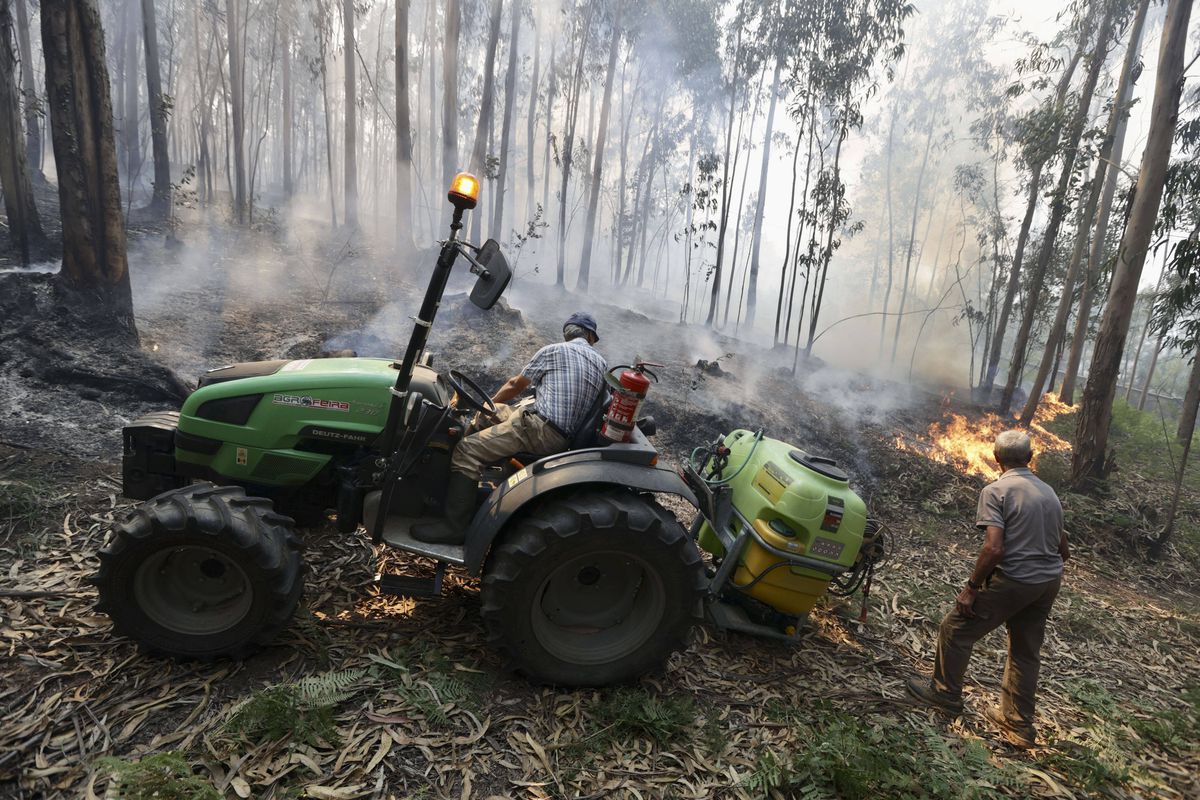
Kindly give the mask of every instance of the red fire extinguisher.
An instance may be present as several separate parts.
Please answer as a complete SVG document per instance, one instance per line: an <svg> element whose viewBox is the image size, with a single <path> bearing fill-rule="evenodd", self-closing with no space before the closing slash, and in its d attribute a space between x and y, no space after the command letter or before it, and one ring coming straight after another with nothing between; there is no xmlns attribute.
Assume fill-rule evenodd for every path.
<svg viewBox="0 0 1200 800"><path fill-rule="evenodd" d="M630 441L633 429L637 421L639 409L647 394L652 379L657 382L657 377L646 368L652 366L660 367L664 365L638 361L633 365L622 365L615 367L607 373L606 377L613 395L601 429L602 435L614 442L625 443ZM622 370L619 376L615 375L618 370Z"/></svg>

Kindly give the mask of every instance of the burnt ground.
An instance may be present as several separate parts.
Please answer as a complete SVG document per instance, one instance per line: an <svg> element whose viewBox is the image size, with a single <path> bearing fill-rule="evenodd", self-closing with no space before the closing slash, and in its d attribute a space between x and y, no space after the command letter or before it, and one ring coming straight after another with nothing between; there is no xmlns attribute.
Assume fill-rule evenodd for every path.
<svg viewBox="0 0 1200 800"><path fill-rule="evenodd" d="M180 249L148 234L130 252L142 350L131 354L78 334L54 343L41 327L30 351L18 305L10 301L0 325L0 434L0 616L1 659L0 792L19 797L102 795L114 768L96 759L175 751L225 797L733 797L1114 796L1187 797L1200 795L1199 590L1188 537L1164 563L1148 564L1142 554L1153 520L1128 509L1163 503L1162 488L1131 481L1105 500L1066 496L1076 547L1044 653L1040 748L1025 755L1009 748L978 712L997 696L1005 642L997 633L980 644L967 688L969 714L949 722L907 700L902 683L915 670L928 672L937 628L978 549L970 524L980 480L896 446L897 437L916 442L948 409L943 394L838 371L813 360L792 377L790 356L518 279L503 305L485 314L466 303L461 273L447 294L429 345L437 367L458 366L488 387L514 373L576 307L600 318L603 351L613 365L639 357L666 364L648 402L664 457L677 462L695 446L735 427L757 428L843 463L871 508L893 531L894 555L877 576L864 624L859 600L822 602L800 644L787 646L703 627L665 669L631 690L571 691L532 686L511 675L484 642L476 581L455 572L442 599L417 601L379 597L371 586L377 571L428 572L429 566L326 528L304 532L309 573L303 608L275 646L242 663L174 664L141 656L92 609L96 592L86 582L106 531L129 505L119 495L120 426L144 412L174 405L168 367L187 385L205 368L242 360L313 357L324 351L353 347L362 355L396 356L403 350L431 256L398 265L349 236L285 235L269 228L241 234L194 223ZM347 685L321 735L237 736L228 725L240 704L266 687L332 673ZM1 286L37 294L44 279L20 275ZM1195 487L1187 497L1183 530L1197 530ZM686 526L692 512L676 503L670 507ZM51 369L83 363L66 378ZM983 420L979 409L959 407L971 419Z"/></svg>

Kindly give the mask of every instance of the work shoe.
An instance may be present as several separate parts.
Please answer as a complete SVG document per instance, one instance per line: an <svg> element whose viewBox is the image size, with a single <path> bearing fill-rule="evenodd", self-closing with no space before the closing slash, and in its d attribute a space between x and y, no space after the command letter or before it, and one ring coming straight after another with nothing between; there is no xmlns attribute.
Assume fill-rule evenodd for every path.
<svg viewBox="0 0 1200 800"><path fill-rule="evenodd" d="M936 689L929 680L919 676L914 676L907 681L906 688L910 695L953 717L959 716L963 710L963 704L962 699Z"/></svg>
<svg viewBox="0 0 1200 800"><path fill-rule="evenodd" d="M462 544L465 540L466 530L475 512L478 487L477 480L458 472L452 472L448 484L444 503L445 517L435 522L413 526L412 531L413 538L425 543L448 544Z"/></svg>
<svg viewBox="0 0 1200 800"><path fill-rule="evenodd" d="M983 714L986 719L998 728L1005 741L1017 748L1025 750L1036 746L1036 733L1032 726L1018 726L1009 721L998 706L990 705L984 708Z"/></svg>

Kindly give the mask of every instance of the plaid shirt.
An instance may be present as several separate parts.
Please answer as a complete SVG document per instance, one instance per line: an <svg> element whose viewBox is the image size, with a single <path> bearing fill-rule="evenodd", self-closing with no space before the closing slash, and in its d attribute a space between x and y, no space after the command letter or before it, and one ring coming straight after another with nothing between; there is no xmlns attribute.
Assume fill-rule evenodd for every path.
<svg viewBox="0 0 1200 800"><path fill-rule="evenodd" d="M535 389L535 408L537 412L569 435L573 435L583 422L588 411L605 385L606 361L584 338L577 338L570 341L551 344L540 349L523 369L521 374L530 380Z"/></svg>

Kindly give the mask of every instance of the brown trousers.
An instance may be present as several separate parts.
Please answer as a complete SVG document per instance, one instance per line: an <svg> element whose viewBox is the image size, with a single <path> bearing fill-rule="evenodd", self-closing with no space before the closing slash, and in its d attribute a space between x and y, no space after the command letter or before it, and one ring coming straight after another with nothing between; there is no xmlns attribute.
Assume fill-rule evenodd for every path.
<svg viewBox="0 0 1200 800"><path fill-rule="evenodd" d="M966 618L956 608L945 617L940 627L933 679L935 689L956 697L961 696L963 680L974 644L1002 624L1008 626L1009 646L1001 693L1001 710L1005 719L1016 727L1033 731L1036 691L1040 665L1040 651L1044 638L1046 624L1061 583L1061 577L1045 583L1027 584L1008 579L997 570L978 594L973 609L975 616Z"/></svg>
<svg viewBox="0 0 1200 800"><path fill-rule="evenodd" d="M451 465L452 470L463 473L477 480L482 467L521 452L527 452L542 456L560 452L566 449L568 442L543 419L534 413L532 403L527 402L514 407L502 404L497 406L498 422L493 424L480 417L478 424L488 426L464 438L455 448Z"/></svg>

